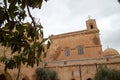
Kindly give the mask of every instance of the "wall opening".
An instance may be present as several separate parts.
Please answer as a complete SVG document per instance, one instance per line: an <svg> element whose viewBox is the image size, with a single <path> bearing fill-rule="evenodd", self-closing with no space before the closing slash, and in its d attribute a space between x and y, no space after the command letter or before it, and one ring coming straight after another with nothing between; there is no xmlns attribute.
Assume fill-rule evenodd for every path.
<svg viewBox="0 0 120 80"><path fill-rule="evenodd" d="M67 48L65 50L65 56L70 56L70 50L71 49Z"/></svg>
<svg viewBox="0 0 120 80"><path fill-rule="evenodd" d="M87 80L92 80L92 78L88 78Z"/></svg>
<svg viewBox="0 0 120 80"><path fill-rule="evenodd" d="M24 78L22 78L22 80L27 80Z"/></svg>
<svg viewBox="0 0 120 80"><path fill-rule="evenodd" d="M80 55L84 54L84 51L82 47L78 47L78 54Z"/></svg>
<svg viewBox="0 0 120 80"><path fill-rule="evenodd" d="M0 80L6 80L6 76L3 74L0 75Z"/></svg>
<svg viewBox="0 0 120 80"><path fill-rule="evenodd" d="M92 30L94 28L92 24L91 23L90 27Z"/></svg>
<svg viewBox="0 0 120 80"><path fill-rule="evenodd" d="M28 80L30 79L26 76L21 79L23 80Z"/></svg>

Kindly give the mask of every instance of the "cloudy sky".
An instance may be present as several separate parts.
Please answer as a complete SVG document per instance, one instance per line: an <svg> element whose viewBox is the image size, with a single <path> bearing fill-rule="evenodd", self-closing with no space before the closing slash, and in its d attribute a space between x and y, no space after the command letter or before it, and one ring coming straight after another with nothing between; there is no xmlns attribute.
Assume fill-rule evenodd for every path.
<svg viewBox="0 0 120 80"><path fill-rule="evenodd" d="M88 16L91 16L91 18L96 19L97 24L99 29L100 29L100 35L102 43L103 50L108 47L110 48L114 48L120 51L120 4L118 4L117 0L50 0L46 3L47 2L43 3L42 9L40 10L35 10L31 13L36 17L36 20L40 19L41 22L44 27L44 31L45 37L50 36L48 35L54 34L54 35L63 33L77 31L86 29L85 21L88 19Z"/></svg>

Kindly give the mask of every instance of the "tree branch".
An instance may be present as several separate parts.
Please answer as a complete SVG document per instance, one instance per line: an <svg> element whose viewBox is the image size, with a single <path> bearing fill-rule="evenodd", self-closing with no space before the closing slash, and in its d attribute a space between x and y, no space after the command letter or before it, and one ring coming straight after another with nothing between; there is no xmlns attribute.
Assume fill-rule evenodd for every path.
<svg viewBox="0 0 120 80"><path fill-rule="evenodd" d="M28 14L32 21L34 27L35 27L35 23L34 18L31 14L30 11L28 4L27 7Z"/></svg>

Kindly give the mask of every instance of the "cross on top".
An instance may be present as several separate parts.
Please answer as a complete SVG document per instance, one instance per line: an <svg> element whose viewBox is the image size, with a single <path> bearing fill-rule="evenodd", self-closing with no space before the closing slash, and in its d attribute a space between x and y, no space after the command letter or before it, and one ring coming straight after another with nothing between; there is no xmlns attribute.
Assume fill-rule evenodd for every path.
<svg viewBox="0 0 120 80"><path fill-rule="evenodd" d="M88 19L91 19L92 16L88 15Z"/></svg>

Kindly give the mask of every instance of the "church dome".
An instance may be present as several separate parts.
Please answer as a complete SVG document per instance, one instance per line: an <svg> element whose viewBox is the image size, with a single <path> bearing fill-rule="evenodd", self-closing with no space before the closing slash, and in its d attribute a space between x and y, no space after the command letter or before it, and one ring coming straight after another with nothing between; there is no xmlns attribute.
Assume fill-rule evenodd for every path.
<svg viewBox="0 0 120 80"><path fill-rule="evenodd" d="M119 52L116 50L112 48L108 48L104 50L103 55L104 56L110 56L119 55Z"/></svg>

